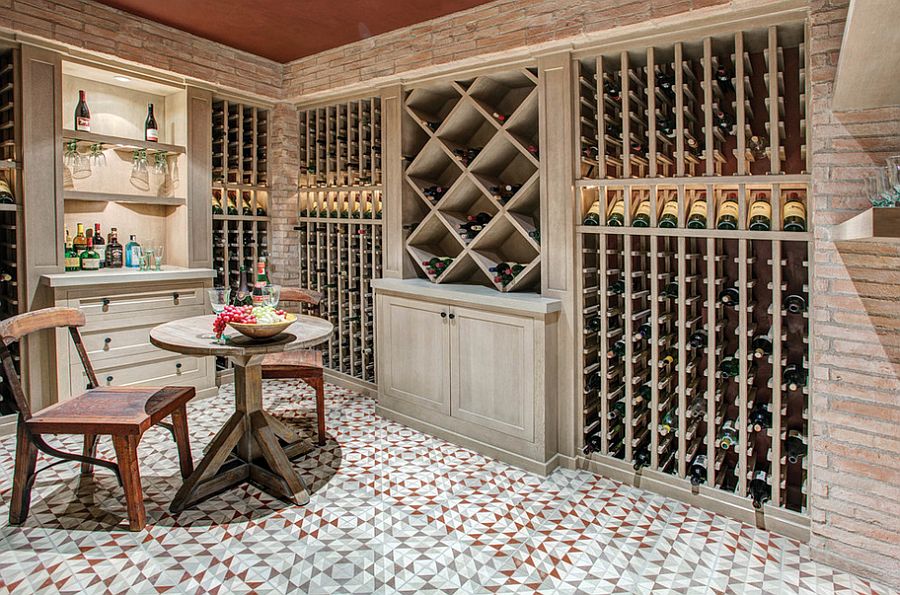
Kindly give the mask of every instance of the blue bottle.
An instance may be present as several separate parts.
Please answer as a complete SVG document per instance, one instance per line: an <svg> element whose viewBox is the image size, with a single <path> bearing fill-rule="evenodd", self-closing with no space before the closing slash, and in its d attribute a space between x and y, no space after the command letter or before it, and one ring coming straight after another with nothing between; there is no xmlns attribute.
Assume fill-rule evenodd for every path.
<svg viewBox="0 0 900 595"><path fill-rule="evenodd" d="M141 254L142 252L140 244L136 240L136 236L131 234L129 241L126 245L125 250L125 266L128 268L140 268Z"/></svg>

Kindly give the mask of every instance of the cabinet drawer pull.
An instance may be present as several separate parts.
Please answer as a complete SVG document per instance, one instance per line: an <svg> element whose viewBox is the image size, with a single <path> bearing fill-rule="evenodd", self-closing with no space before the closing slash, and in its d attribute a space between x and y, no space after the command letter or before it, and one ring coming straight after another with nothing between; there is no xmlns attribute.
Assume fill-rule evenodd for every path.
<svg viewBox="0 0 900 595"><path fill-rule="evenodd" d="M449 317L451 320L455 319L455 314L450 312Z"/></svg>
<svg viewBox="0 0 900 595"><path fill-rule="evenodd" d="M176 293L173 293L173 302L177 303L180 297L180 295L178 292L174 292Z"/></svg>
<svg viewBox="0 0 900 595"><path fill-rule="evenodd" d="M110 337L106 337L105 339L104 337L104 343L108 345L109 344L111 343L111 339Z"/></svg>
<svg viewBox="0 0 900 595"><path fill-rule="evenodd" d="M180 370L182 367L182 363L176 363L175 367L176 367L177 370Z"/></svg>
<svg viewBox="0 0 900 595"><path fill-rule="evenodd" d="M113 380L114 379L113 376L107 376L106 379L107 383L111 383Z"/></svg>
<svg viewBox="0 0 900 595"><path fill-rule="evenodd" d="M440 316L443 318L446 318L447 317L447 313L445 312L441 312Z"/></svg>
<svg viewBox="0 0 900 595"><path fill-rule="evenodd" d="M106 298L101 299L102 307L107 308L108 308L111 302L110 299Z"/></svg>

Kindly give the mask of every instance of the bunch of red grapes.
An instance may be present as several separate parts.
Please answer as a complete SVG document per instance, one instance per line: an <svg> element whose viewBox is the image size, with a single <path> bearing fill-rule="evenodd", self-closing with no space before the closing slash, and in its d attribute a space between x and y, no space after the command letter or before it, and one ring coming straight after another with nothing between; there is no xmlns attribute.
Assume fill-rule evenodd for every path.
<svg viewBox="0 0 900 595"><path fill-rule="evenodd" d="M253 324L257 323L257 318L252 314L253 306L248 305L244 306L239 306L227 305L221 313L216 318L213 324L213 329L217 338L221 338L229 322L233 322L241 324ZM276 313L283 316L285 311L277 310Z"/></svg>

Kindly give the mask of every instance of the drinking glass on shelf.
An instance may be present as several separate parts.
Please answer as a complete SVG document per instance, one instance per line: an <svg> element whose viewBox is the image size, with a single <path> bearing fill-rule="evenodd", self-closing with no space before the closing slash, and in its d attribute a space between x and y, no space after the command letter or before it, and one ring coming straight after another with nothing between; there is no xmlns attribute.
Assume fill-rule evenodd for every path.
<svg viewBox="0 0 900 595"><path fill-rule="evenodd" d="M133 164L130 179L132 185L140 190L146 191L150 189L149 180L149 172L147 164L146 150L135 150L133 157Z"/></svg>
<svg viewBox="0 0 900 595"><path fill-rule="evenodd" d="M103 152L102 144L96 143L91 145L90 162L92 166L97 167L105 167L107 164L106 156Z"/></svg>
<svg viewBox="0 0 900 595"><path fill-rule="evenodd" d="M164 245L158 244L153 247L153 252L155 267L155 271L161 271L161 267L163 259L164 251Z"/></svg>
<svg viewBox="0 0 900 595"><path fill-rule="evenodd" d="M155 256L154 247L151 246L144 249L141 256L140 265L140 271L149 271L153 270L153 266L155 262Z"/></svg>
<svg viewBox="0 0 900 595"><path fill-rule="evenodd" d="M266 286L266 298L265 305L273 307L277 307L280 300L280 293L281 287L277 285L270 284Z"/></svg>

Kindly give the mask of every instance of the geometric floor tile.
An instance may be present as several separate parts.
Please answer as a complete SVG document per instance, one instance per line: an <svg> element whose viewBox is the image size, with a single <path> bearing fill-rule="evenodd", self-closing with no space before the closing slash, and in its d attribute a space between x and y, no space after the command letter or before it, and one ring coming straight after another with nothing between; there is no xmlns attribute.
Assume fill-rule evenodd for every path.
<svg viewBox="0 0 900 595"><path fill-rule="evenodd" d="M220 593L379 593L544 593L553 594L650 593L823 593L852 595L893 591L811 560L806 545L673 500L583 471L557 470L545 479L377 416L372 399L334 386L326 386L328 444L293 462L314 493L306 506L289 505L245 484L173 517L167 506L181 482L175 448L167 431L151 429L139 445L148 528L140 533L127 532L123 495L113 476L103 468L83 484L74 463L54 467L37 476L30 517L24 527L7 526L15 438L0 439L0 593ZM312 390L293 381L267 381L264 385L265 408L307 436L315 435L315 406ZM195 461L229 414L234 392L229 385L216 397L189 405L189 425ZM111 443L101 442L100 455L112 459ZM74 439L66 438L61 446L80 451Z"/></svg>

